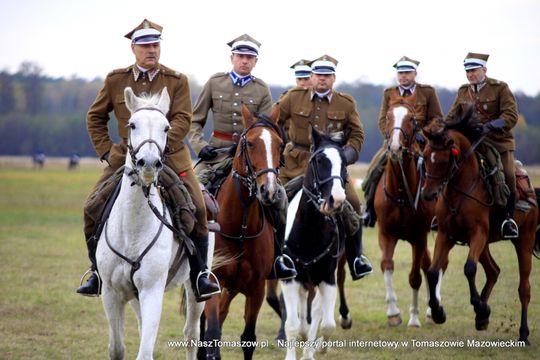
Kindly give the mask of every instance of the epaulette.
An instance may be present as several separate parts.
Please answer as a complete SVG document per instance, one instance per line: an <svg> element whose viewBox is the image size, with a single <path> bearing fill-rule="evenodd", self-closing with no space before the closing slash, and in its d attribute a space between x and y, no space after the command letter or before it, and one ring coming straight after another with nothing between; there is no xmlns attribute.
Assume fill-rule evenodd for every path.
<svg viewBox="0 0 540 360"><path fill-rule="evenodd" d="M160 71L163 75L168 76L173 76L177 78L181 78L182 74L182 73L179 72L167 67L163 65L160 65Z"/></svg>
<svg viewBox="0 0 540 360"><path fill-rule="evenodd" d="M491 78L487 78L486 82L491 85L498 85L496 86L504 84L504 82L496 79Z"/></svg>
<svg viewBox="0 0 540 360"><path fill-rule="evenodd" d="M210 77L210 79L222 77L227 77L229 76L229 72L219 72L215 74Z"/></svg>
<svg viewBox="0 0 540 360"><path fill-rule="evenodd" d="M310 90L310 88L298 86L295 86L294 88L287 90L290 92L304 92Z"/></svg>
<svg viewBox="0 0 540 360"><path fill-rule="evenodd" d="M252 77L252 81L259 84L265 86L263 87L267 87L267 84L261 79L254 76Z"/></svg>
<svg viewBox="0 0 540 360"><path fill-rule="evenodd" d="M109 76L119 74L123 74L131 71L131 70L133 66L134 65L130 65L130 66L123 68L121 68L115 69L110 72L109 72L107 76Z"/></svg>
<svg viewBox="0 0 540 360"><path fill-rule="evenodd" d="M346 93L340 92L334 92L337 94L348 100L353 103L355 102L354 98L350 95Z"/></svg>
<svg viewBox="0 0 540 360"><path fill-rule="evenodd" d="M396 86L391 87L385 88L383 93L386 93L392 91L396 89Z"/></svg>
<svg viewBox="0 0 540 360"><path fill-rule="evenodd" d="M466 88L470 86L468 83L464 83L466 84L461 85L459 89L461 89Z"/></svg>
<svg viewBox="0 0 540 360"><path fill-rule="evenodd" d="M435 88L431 85L425 84L421 84L417 83L417 86L421 88L433 88L431 89Z"/></svg>

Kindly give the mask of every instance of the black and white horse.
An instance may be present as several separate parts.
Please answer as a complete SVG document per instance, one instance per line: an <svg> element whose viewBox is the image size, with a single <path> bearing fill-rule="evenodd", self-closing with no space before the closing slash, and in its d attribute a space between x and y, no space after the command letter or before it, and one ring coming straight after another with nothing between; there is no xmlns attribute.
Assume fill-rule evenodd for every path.
<svg viewBox="0 0 540 360"><path fill-rule="evenodd" d="M289 206L286 233L286 252L294 261L298 274L296 279L282 282L282 291L284 296L287 315L285 326L287 353L286 359L296 359L295 345L297 337L307 338L309 346L304 346L302 359L312 359L315 351L320 349L323 339L328 337L335 329L334 309L337 297L336 280L336 269L340 258L343 253L345 233L336 215L340 213L345 199L345 180L347 176L346 167L340 138L336 140L312 130L312 137L315 147L309 161L302 189L292 200ZM316 294L312 304L310 326L307 320L307 287L315 287ZM319 328L321 337L316 341Z"/></svg>

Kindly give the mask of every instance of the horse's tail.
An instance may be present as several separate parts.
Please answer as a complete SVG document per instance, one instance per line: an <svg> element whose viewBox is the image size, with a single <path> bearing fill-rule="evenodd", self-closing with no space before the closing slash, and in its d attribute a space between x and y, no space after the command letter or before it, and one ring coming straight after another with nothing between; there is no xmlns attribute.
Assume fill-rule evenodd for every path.
<svg viewBox="0 0 540 360"><path fill-rule="evenodd" d="M234 256L230 256L229 254L223 253L218 250L214 252L214 254L212 262L212 268L213 272L216 269L235 263L242 255L242 253L239 253Z"/></svg>
<svg viewBox="0 0 540 360"><path fill-rule="evenodd" d="M538 259L540 259L540 211L538 211L538 221L537 221L535 244L533 251L533 255ZM535 193L537 202L540 206L540 188L535 188Z"/></svg>

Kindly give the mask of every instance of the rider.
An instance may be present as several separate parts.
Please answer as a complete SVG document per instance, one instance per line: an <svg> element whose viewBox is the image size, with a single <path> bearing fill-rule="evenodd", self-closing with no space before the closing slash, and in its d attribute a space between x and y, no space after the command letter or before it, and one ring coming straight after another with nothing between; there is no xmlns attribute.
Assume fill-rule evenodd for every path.
<svg viewBox="0 0 540 360"><path fill-rule="evenodd" d="M386 115L389 108L389 101L392 96L408 97L416 92L416 101L414 105L414 115L420 129L430 120L435 117L442 118L443 116L439 100L435 90L432 86L421 84L416 82L417 68L420 62L412 59L404 55L393 65L397 73L398 86L393 86L385 89L383 95L383 99L380 110L378 123L380 132L384 139L386 136ZM365 179L362 185L364 191L366 203L366 211L364 217L364 225L373 227L376 221L376 215L374 209L374 200L376 188L384 170L387 158L386 157L387 141L385 139L382 146L374 156L372 160Z"/></svg>
<svg viewBox="0 0 540 360"><path fill-rule="evenodd" d="M131 48L135 58L135 64L108 73L103 86L87 114L87 129L95 149L101 161L106 161L108 165L92 191L91 194L125 163L128 142L126 125L131 115L125 105L123 91L128 86L132 88L136 94L147 93L159 93L166 86L172 102L167 117L171 126L168 136L166 152L166 163L183 181L189 192L196 207L195 215L197 222L190 236L194 242L197 251L188 256L190 267L190 278L198 301L204 301L220 291L219 285L209 280L206 265L206 257L208 246L208 234L206 214L202 195L192 168L189 151L182 141L188 130L192 114L189 84L186 76L159 63L161 34L162 27L146 19L124 37L131 39ZM94 236L97 221L102 214L93 214L85 206L84 217L84 231L93 273L85 284L77 288L77 293L88 296L97 296L100 290L95 255L98 240ZM112 110L115 115L121 142L114 144L108 131L109 114Z"/></svg>
<svg viewBox="0 0 540 360"><path fill-rule="evenodd" d="M337 60L325 54L311 63L311 87L296 87L285 94L280 100L280 120L281 124L289 123L288 135L289 140L284 152L285 162L281 170L280 179L285 183L296 177L305 173L310 155L310 126L323 133L330 133L343 131L349 134L344 149L347 164L355 163L364 140L364 133L362 124L356 108L355 100L350 95L333 90ZM347 258L352 277L354 281L372 273L372 267L368 259L362 253L362 246L361 229L353 235L347 237L346 244ZM349 178L346 187L346 197L356 213L360 214L360 200Z"/></svg>
<svg viewBox="0 0 540 360"><path fill-rule="evenodd" d="M468 83L463 85L459 89L453 104L447 116L447 121L451 122L455 118L466 111L466 107L473 103L474 107L473 120L482 125L487 134L484 141L494 147L500 155L504 171L505 182L510 191L506 206L506 217L501 226L501 236L506 239L518 237L518 228L513 218L517 199L516 192L515 164L514 160L515 142L511 129L516 125L518 118L517 104L514 96L506 83L486 76L487 70L486 66L489 55L469 52L464 60L464 66ZM504 119L505 126L498 131L489 131L491 127L488 123L497 119Z"/></svg>
<svg viewBox="0 0 540 360"><path fill-rule="evenodd" d="M271 113L272 99L269 87L260 79L250 73L257 63L260 43L249 35L245 34L227 43L231 48L231 56L232 70L228 72L221 72L212 76L204 86L195 104L192 123L188 135L189 143L201 160L196 164L195 170L200 182L207 186L212 182L217 181L216 176L224 177L229 174L232 164L232 160L228 150L232 147L234 148L239 136L243 130L241 108L244 103L251 112L266 114ZM290 268L281 261L275 261L275 271L276 277L284 279L293 277L297 274L294 268ZM203 129L208 119L208 114L211 109L213 116L213 130L211 138L207 142L204 138ZM276 260L281 260L281 246L276 244Z"/></svg>

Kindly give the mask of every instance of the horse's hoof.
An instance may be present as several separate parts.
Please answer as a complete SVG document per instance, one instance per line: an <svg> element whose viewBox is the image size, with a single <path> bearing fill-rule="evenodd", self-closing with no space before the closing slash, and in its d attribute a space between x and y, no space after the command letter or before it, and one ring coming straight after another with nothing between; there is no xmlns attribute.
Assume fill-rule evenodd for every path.
<svg viewBox="0 0 540 360"><path fill-rule="evenodd" d="M284 331L280 330L278 333L277 337L276 338L277 341L282 340L286 340L286 335Z"/></svg>
<svg viewBox="0 0 540 360"><path fill-rule="evenodd" d="M421 326L421 324L418 318L411 318L409 321L407 326L410 328L420 328Z"/></svg>
<svg viewBox="0 0 540 360"><path fill-rule="evenodd" d="M476 330L480 331L487 330L489 323L489 317L481 317L477 315L475 320L475 324Z"/></svg>
<svg viewBox="0 0 540 360"><path fill-rule="evenodd" d="M437 309L433 309L432 307L432 317L433 321L437 324L443 324L446 320L446 315L443 307L441 306L440 305Z"/></svg>
<svg viewBox="0 0 540 360"><path fill-rule="evenodd" d="M476 330L480 331L485 330L487 330L489 323L489 317L491 312L490 307L487 303L483 303L483 304L477 307L475 307L476 316L475 318L475 322Z"/></svg>
<svg viewBox="0 0 540 360"><path fill-rule="evenodd" d="M390 327L394 327L398 326L402 324L402 318L400 313L397 313L399 314L388 316L387 318L387 322Z"/></svg>
<svg viewBox="0 0 540 360"><path fill-rule="evenodd" d="M340 314L340 326L341 324L342 329L350 329L352 326L352 318L349 313L346 318L343 318Z"/></svg>

